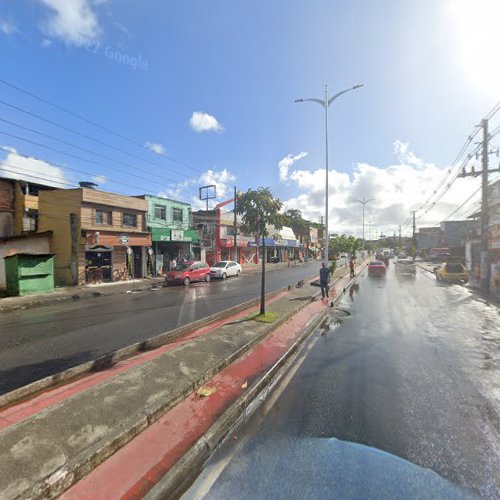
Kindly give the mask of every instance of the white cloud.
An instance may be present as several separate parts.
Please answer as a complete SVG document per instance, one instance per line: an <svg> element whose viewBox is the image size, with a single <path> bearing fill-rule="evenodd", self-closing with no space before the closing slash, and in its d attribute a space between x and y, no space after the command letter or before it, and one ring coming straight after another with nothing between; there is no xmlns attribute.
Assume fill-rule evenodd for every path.
<svg viewBox="0 0 500 500"><path fill-rule="evenodd" d="M94 7L104 2L88 0L37 0L50 9L51 14L47 20L42 23L42 30L46 36L60 39L69 45L82 46L86 46L97 40L100 36L102 31Z"/></svg>
<svg viewBox="0 0 500 500"><path fill-rule="evenodd" d="M202 112L193 112L193 113L190 119L190 125L193 130L197 132L205 132L210 131L221 132L225 129L218 121L215 117L206 113Z"/></svg>
<svg viewBox="0 0 500 500"><path fill-rule="evenodd" d="M145 146L152 151L158 154L163 155L167 152L166 151L163 145L158 143L154 143L146 142Z"/></svg>
<svg viewBox="0 0 500 500"><path fill-rule="evenodd" d="M198 188L202 186L211 185L215 185L217 200L213 200L208 203L211 209L217 202L233 197L233 186L237 178L226 169L220 171L209 169L197 178L189 179L181 183L177 184L176 188L168 188L159 194L159 196L185 201L191 203L194 210L202 209L206 209L206 202L198 199Z"/></svg>
<svg viewBox="0 0 500 500"><path fill-rule="evenodd" d="M293 165L297 161L301 159L306 156L307 156L308 152L302 152L294 156L293 157L290 153L279 162L279 167L280 181L284 181L288 179L288 174L289 170Z"/></svg>
<svg viewBox="0 0 500 500"><path fill-rule="evenodd" d="M97 175L92 177L93 182L94 182L99 185L102 185L106 183L107 181L107 177L103 175Z"/></svg>
<svg viewBox="0 0 500 500"><path fill-rule="evenodd" d="M331 232L340 232L353 233L361 237L362 219L362 207L356 200L372 198L375 200L365 206L365 234L368 235L366 222L372 217L377 230L392 234L409 216L412 210L418 210L432 193L449 167L440 168L417 157L410 149L407 143L396 141L393 148L398 163L383 167L358 162L351 175L333 170L329 171L329 224ZM325 179L325 169L319 169L312 171L302 170L289 171L288 180L294 181L300 192L299 195L284 201L285 209L292 208L300 209L306 218L317 222L324 213ZM421 210L417 215L417 227L436 225L445 218L474 191L476 184L468 179L457 179L453 186L435 207L426 214ZM474 200L456 214L453 218L465 218L474 207Z"/></svg>
<svg viewBox="0 0 500 500"><path fill-rule="evenodd" d="M11 35L15 34L19 32L18 28L15 23L9 20L0 20L0 32L1 32L7 35Z"/></svg>
<svg viewBox="0 0 500 500"><path fill-rule="evenodd" d="M63 171L59 168L39 159L22 156L18 154L16 149L10 146L2 146L1 149L7 153L4 159L0 159L0 177L25 181L48 186L60 188L69 188L69 182L65 177Z"/></svg>
<svg viewBox="0 0 500 500"><path fill-rule="evenodd" d="M49 48L53 44L52 40L46 38L42 40L41 44L43 48Z"/></svg>

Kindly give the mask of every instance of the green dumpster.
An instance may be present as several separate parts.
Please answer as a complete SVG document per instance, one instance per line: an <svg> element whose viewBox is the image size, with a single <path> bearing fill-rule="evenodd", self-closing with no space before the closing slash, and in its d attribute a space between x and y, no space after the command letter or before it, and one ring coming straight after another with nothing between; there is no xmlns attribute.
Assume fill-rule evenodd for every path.
<svg viewBox="0 0 500 500"><path fill-rule="evenodd" d="M20 254L5 257L5 269L7 288L7 295L12 296L20 296L44 292L50 292L54 291L54 254Z"/></svg>

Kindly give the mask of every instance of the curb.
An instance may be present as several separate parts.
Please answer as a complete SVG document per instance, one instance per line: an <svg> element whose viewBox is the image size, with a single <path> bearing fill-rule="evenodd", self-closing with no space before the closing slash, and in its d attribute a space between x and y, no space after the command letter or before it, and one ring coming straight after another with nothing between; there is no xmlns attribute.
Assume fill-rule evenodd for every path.
<svg viewBox="0 0 500 500"><path fill-rule="evenodd" d="M161 500L167 498L179 498L200 473L205 463L227 435L231 433L250 416L285 375L296 359L295 355L306 339L322 325L327 315L328 308L310 320L310 321L303 329L298 339L264 375L250 387L248 391L235 401L210 428L183 456L145 496L145 500ZM367 265L363 264L356 274L332 302L333 305L339 302L346 292L357 280L359 276ZM320 294L319 290L313 297L317 298Z"/></svg>
<svg viewBox="0 0 500 500"><path fill-rule="evenodd" d="M52 498L61 494L73 484L87 475L95 468L162 416L173 407L209 380L227 366L240 357L265 338L274 330L286 322L311 301L302 301L285 314L274 323L265 326L256 337L205 372L196 380L191 380L189 385L170 400L146 407L142 413L129 420L126 426L117 429L109 435L105 442L99 442L74 457L61 469L29 486L23 493L30 498Z"/></svg>
<svg viewBox="0 0 500 500"><path fill-rule="evenodd" d="M196 330L216 321L223 319L260 303L260 297L258 297L188 324L106 354L94 360L83 363L63 371L36 381L7 393L0 395L0 409L26 399L40 392L71 381L88 373L108 369L120 361L129 358L138 353L154 349L166 344L191 331ZM286 286L266 294L266 300L288 290L288 286ZM307 282L317 276L315 274L303 279Z"/></svg>
<svg viewBox="0 0 500 500"><path fill-rule="evenodd" d="M36 296L33 296L33 301L22 304L2 305L2 299L7 297L0 297L0 313L4 313L56 304L60 302L75 301L91 298L97 298L130 293L133 282L129 282L129 286L127 290L112 291L114 289L94 290L75 287L74 292L70 292L64 295L58 296L51 296L37 299ZM164 281L164 277L157 277L155 278L141 278L151 280L147 284L137 285L134 288L135 291L140 292L154 289L156 286L161 285ZM282 269L288 269L284 266L275 268L266 266L266 273ZM261 271L260 267L257 269L247 269L244 274L255 274Z"/></svg>

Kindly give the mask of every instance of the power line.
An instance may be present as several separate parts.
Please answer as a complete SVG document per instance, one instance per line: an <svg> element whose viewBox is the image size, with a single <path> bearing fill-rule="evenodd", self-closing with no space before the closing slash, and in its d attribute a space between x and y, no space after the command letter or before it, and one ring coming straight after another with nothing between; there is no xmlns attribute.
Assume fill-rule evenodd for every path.
<svg viewBox="0 0 500 500"><path fill-rule="evenodd" d="M0 83L10 87L31 97L62 111L91 125L142 148L151 153L151 150L143 144L134 139L113 130L89 119L60 105L56 104L49 100L41 97L34 93L26 90L12 83L0 78ZM172 162L203 174L203 171L187 164L168 155L161 155L165 158Z"/></svg>
<svg viewBox="0 0 500 500"><path fill-rule="evenodd" d="M27 131L34 133L43 137L56 141L65 145L69 146L105 159L111 161L118 163L133 169L138 170L162 179L166 180L175 184L181 184L175 180L168 177L161 176L157 174L149 172L148 170L142 169L136 166L95 152L89 149L81 147L72 143L63 140L53 136L46 134L35 129L30 128L9 120L0 117L0 121L4 122ZM173 186L167 186L170 187L175 187Z"/></svg>
<svg viewBox="0 0 500 500"><path fill-rule="evenodd" d="M50 163L45 160L36 157L32 157L16 152L16 155L26 159L35 160L40 161L44 163L48 163L53 166L66 170L72 171L92 177L96 175L96 174L64 165L59 164L51 161ZM109 181L116 184L120 184L130 188L137 189L136 185L129 184L122 181L115 180L108 178ZM154 195L152 196L157 196L157 192L151 191L152 190L143 189L148 193Z"/></svg>
<svg viewBox="0 0 500 500"><path fill-rule="evenodd" d="M482 186L480 185L466 200L451 213L442 221L446 221L448 220L457 212L464 206L480 191Z"/></svg>
<svg viewBox="0 0 500 500"><path fill-rule="evenodd" d="M0 130L0 134L26 142L52 151L61 154L71 157L75 159L83 161L87 163L93 164L99 167L105 167L109 169L126 175L135 177L149 183L157 184L155 181L146 179L142 176L135 174L130 173L118 168L107 165L103 165L92 160L87 158L72 154L63 150L34 141L11 133ZM171 186L167 185L168 188L176 189L178 186ZM89 174L93 176L96 174ZM187 188L192 190L192 188Z"/></svg>
<svg viewBox="0 0 500 500"><path fill-rule="evenodd" d="M33 171L16 166L0 161L0 165L3 167L0 172L5 171L12 173L18 173L19 175L19 170L26 172L25 176L32 178L41 180L45 182L50 182L75 187L78 185L74 182L69 181L62 179L60 180L55 177L51 178L46 176L37 175L37 172L33 172ZM25 179L16 179L6 178L6 179L18 181L23 182L33 182ZM53 186L46 186L49 187L55 187Z"/></svg>
<svg viewBox="0 0 500 500"><path fill-rule="evenodd" d="M132 153L128 152L94 137L89 135L72 129L48 119L30 111L24 109L15 105L8 103L0 99L0 104L1 104L38 119L57 127L69 132L86 138L117 151L132 157L138 160L146 162L158 167L162 168L166 168L164 166L152 161L144 159ZM176 172L180 175L188 178L191 176L178 172Z"/></svg>

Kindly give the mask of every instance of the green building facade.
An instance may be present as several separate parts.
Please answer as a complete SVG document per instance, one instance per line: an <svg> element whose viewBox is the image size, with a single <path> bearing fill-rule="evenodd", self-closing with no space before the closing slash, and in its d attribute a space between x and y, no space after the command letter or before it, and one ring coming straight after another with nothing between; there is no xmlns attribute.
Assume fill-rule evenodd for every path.
<svg viewBox="0 0 500 500"><path fill-rule="evenodd" d="M198 231L192 228L192 217L190 204L166 198L148 195L143 195L142 198L148 201L148 211L146 217L146 224L151 234L157 274L165 274L169 269L173 259L178 261L183 258L194 258L194 246L198 244Z"/></svg>

